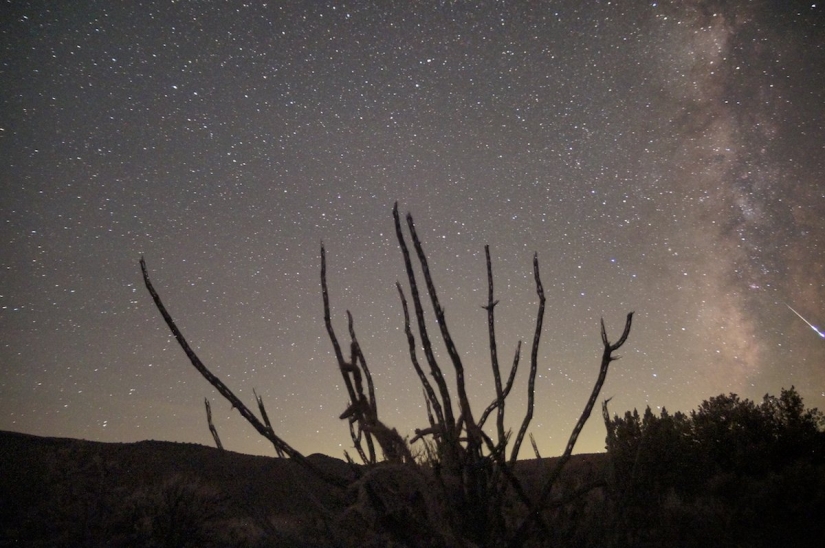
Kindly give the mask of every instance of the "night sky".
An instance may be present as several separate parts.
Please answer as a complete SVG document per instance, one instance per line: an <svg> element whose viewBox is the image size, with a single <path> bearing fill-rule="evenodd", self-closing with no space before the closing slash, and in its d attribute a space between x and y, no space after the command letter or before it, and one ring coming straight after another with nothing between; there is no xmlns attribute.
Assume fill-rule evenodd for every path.
<svg viewBox="0 0 825 548"><path fill-rule="evenodd" d="M277 433L302 452L341 455L351 444L346 424L338 419L348 400L323 323L320 283L320 241L326 245L333 322L346 345L346 310L350 310L378 391L379 417L405 435L428 424L420 385L409 360L396 279L407 285L391 217L393 202L415 219L479 412L495 394L487 344L484 244L490 244L496 287L499 356L507 368L519 339L525 344L519 376L507 410L516 429L524 411L529 355L537 306L531 256L537 251L547 300L532 431L544 456L560 454L596 378L600 357L599 318L604 317L611 340L620 335L627 312L636 311L633 329L603 388L613 412L649 406L688 411L711 396L731 392L754 400L794 384L809 405L825 409L825 339L810 327L825 324L825 4L792 1L712 2L457 2L57 2L8 0L0 12L0 430L113 442L153 439L212 444L202 400L210 398L216 426L227 449L270 456L275 451L197 374L169 332L142 283L138 260L144 255L156 290L202 360L253 409L253 388L262 395ZM604 450L604 426L595 412L576 449L584 453Z"/></svg>

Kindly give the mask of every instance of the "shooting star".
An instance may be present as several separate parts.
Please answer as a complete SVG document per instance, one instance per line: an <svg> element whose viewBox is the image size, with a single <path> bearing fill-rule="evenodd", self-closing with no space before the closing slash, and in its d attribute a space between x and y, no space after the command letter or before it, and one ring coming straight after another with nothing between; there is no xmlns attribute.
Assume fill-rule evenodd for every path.
<svg viewBox="0 0 825 548"><path fill-rule="evenodd" d="M818 334L821 338L825 338L825 334L807 320L798 312L789 305L790 304L785 303L788 308L793 312L801 319Z"/></svg>

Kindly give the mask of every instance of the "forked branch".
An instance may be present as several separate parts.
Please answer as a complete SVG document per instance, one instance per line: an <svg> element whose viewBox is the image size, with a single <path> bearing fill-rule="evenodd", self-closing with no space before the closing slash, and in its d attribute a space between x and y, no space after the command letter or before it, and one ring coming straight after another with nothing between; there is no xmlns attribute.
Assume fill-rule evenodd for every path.
<svg viewBox="0 0 825 548"><path fill-rule="evenodd" d="M601 321L601 336L603 344L603 353L598 377L591 392L590 396L571 434L564 452L557 462L555 467L543 486L540 497L510 543L510 548L521 547L527 539L530 529L539 518L546 505L553 487L560 476L564 467L571 457L573 449L582 430L590 415L605 381L610 363L620 358L612 354L621 347L627 340L632 325L633 311L627 314L623 333L617 342L609 343L603 319Z"/></svg>
<svg viewBox="0 0 825 548"><path fill-rule="evenodd" d="M338 365L349 396L350 402L346 412L340 418L349 418L351 438L358 453L366 464L374 464L376 460L376 454L371 433L363 428L367 421L364 415L365 407L361 405L363 393L358 365L358 355L360 351L356 341L351 344L351 352L350 361L346 362L332 324L326 273L326 257L325 248L322 241L320 250L321 254L321 279L325 326L332 344ZM369 455L367 458L361 446L362 437L366 439ZM348 316L350 320L350 332L353 333L352 328L351 316L348 311ZM354 422L357 426L357 431L353 427Z"/></svg>
<svg viewBox="0 0 825 548"><path fill-rule="evenodd" d="M339 367L350 396L350 404L340 417L349 421L351 437L356 449L366 464L376 464L377 460L373 439L377 440L384 454L385 459L391 462L410 462L414 460L405 441L396 430L385 425L378 417L374 383L368 366L355 333L353 315L347 310L348 326L350 341L350 362L345 361L332 325L326 274L326 260L325 247L321 244L321 278L325 324L335 352ZM369 455L367 458L360 445L362 438L366 440ZM364 388L364 379L367 383L366 394Z"/></svg>

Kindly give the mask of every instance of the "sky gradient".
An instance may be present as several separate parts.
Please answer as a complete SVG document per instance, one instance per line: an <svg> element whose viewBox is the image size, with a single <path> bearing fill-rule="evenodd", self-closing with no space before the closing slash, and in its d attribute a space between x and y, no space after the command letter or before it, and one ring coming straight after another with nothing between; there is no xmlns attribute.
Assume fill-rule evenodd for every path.
<svg viewBox="0 0 825 548"><path fill-rule="evenodd" d="M81 2L5 2L0 28L0 429L103 441L169 440L212 444L202 400L209 397L216 426L227 450L272 455L274 451L195 371L170 334L142 283L138 260L144 255L156 290L204 363L253 408L253 387L263 397L276 432L300 451L341 456L351 445L346 424L337 418L348 402L322 318L319 242L325 243L333 320L342 340L349 309L378 391L379 417L405 435L427 423L421 389L408 356L396 279L407 285L391 215L393 203L414 215L478 411L494 394L487 342L484 244L490 244L496 288L498 345L501 362L508 365L519 338L530 348L537 306L531 256L538 254L547 302L532 431L544 456L560 454L596 378L600 358L599 319L604 317L611 339L620 335L627 311L637 312L630 336L602 391L614 413L647 406L688 411L709 397L730 391L755 400L794 384L809 406L825 408L825 341L810 325L825 325L825 8L811 2L269 2ZM507 409L511 426L520 424L525 402L528 350ZM597 413L582 433L578 452L604 450L604 428Z"/></svg>

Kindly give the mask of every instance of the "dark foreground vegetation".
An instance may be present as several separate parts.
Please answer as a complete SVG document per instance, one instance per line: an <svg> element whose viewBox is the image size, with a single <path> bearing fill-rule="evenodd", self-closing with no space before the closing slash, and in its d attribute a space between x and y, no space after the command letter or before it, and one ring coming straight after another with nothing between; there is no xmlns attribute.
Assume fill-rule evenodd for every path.
<svg viewBox="0 0 825 548"><path fill-rule="evenodd" d="M427 424L415 429L413 438L404 437L380 418L373 377L357 338L353 315L346 311L348 344L343 344L333 323L325 247L320 248L320 285L323 308L323 319L349 400L339 418L347 422L353 448L364 467L356 467L354 458L345 453L355 477L343 479L320 469L273 430L262 399L255 394L259 417L220 379L213 374L192 349L152 283L146 263L142 257L139 264L148 293L193 367L226 399L259 434L271 442L279 456L285 456L328 484L329 488L343 494L357 493L360 509L330 529L330 537L343 546L382 546L391 545L507 547L518 548L533 545L550 534L547 511L564 504L553 500L582 429L592 413L616 352L628 341L634 313L627 314L624 329L614 343L609 340L603 320L601 324L602 355L597 378L561 457L528 487L518 475L518 456L533 417L536 375L546 300L539 270L538 254L534 254L532 268L538 304L526 383L527 407L515 434L505 427L505 404L513 389L521 357L521 340L517 344L510 369L502 372L495 329L495 300L491 252L486 245L487 303L480 303L487 316L489 353L496 397L482 410L472 408L466 389L464 362L454 343L424 248L410 213L403 220L396 205L392 210L396 237L405 267L407 287L396 281L410 362L418 377L427 413ZM218 447L222 446L206 400L207 423Z"/></svg>
<svg viewBox="0 0 825 548"><path fill-rule="evenodd" d="M250 456L192 444L153 442L110 444L0 432L0 546L84 547L262 547L432 546L432 533L415 527L444 527L435 521L439 510L427 507L426 480L404 465L355 466L320 454L307 457L316 467L351 484L349 489L338 491L291 459ZM564 547L608 546L619 547L822 547L825 543L825 440L821 412L806 409L795 390L791 389L757 403L730 395L711 398L690 414L644 411L608 418L608 453L572 456L555 487L543 517L547 529L531 538L529 545ZM542 478L558 464L558 459L519 460L515 470L528 498L539 497ZM407 540L393 537L406 529Z"/></svg>
<svg viewBox="0 0 825 548"><path fill-rule="evenodd" d="M822 414L806 408L793 388L757 404L731 395L712 398L690 415L646 412L610 418L604 401L607 455L572 456L577 439L595 407L612 361L631 333L633 314L628 314L621 335L612 343L601 323L601 363L590 394L559 458L526 461L519 454L532 420L545 301L537 254L532 258L537 310L526 376L527 407L514 432L505 428L505 406L514 388L521 357L521 341L517 342L511 365L502 371L495 329L495 300L491 254L486 246L487 301L480 305L487 317L490 364L496 395L484 409L473 409L466 391L464 363L454 344L424 249L410 214L403 223L396 206L393 211L396 236L405 266L407 287L396 282L410 363L419 378L428 421L406 438L381 420L371 372L357 339L353 315L346 311L346 343L334 328L325 249L320 252L320 291L324 322L349 399L339 418L347 423L355 457L345 453L346 462L318 455L304 456L273 430L262 399L256 393L257 415L200 360L165 307L141 257L141 272L152 300L193 367L272 445L279 458L248 457L224 451L206 400L207 423L218 449L178 444L107 445L4 434L0 464L0 546L275 547L507 547L800 546L825 546L825 467Z"/></svg>
<svg viewBox="0 0 825 548"><path fill-rule="evenodd" d="M822 413L814 409L806 409L799 395L793 387L777 397L766 395L761 403L740 399L736 394L722 395L708 399L688 415L678 412L672 415L664 409L657 416L648 407L641 417L637 411L610 419L604 405L609 463L608 494L612 502L602 510L613 530L604 539L617 546L825 546L825 421Z"/></svg>

